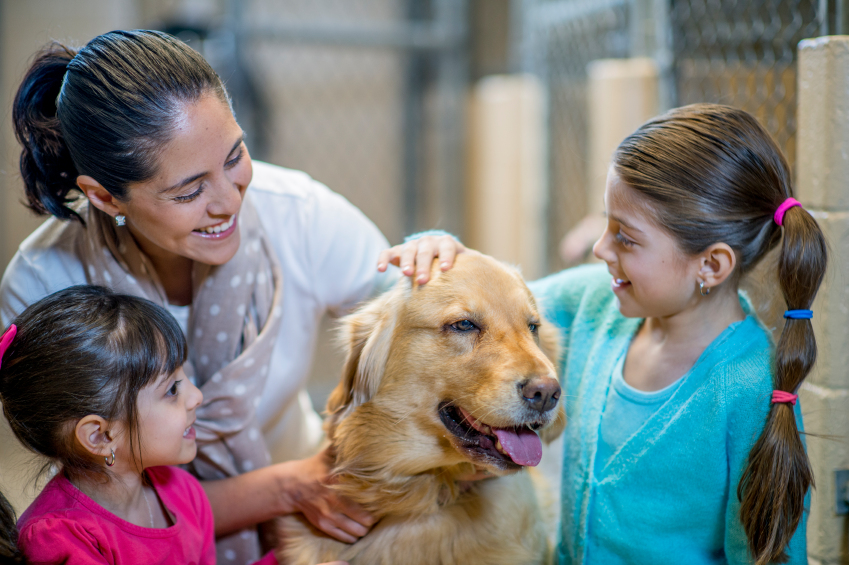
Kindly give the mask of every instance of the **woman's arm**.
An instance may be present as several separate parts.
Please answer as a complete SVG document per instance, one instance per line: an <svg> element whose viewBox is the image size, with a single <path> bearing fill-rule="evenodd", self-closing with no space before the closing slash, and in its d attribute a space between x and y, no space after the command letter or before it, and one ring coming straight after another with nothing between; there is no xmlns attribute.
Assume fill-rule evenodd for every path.
<svg viewBox="0 0 849 565"><path fill-rule="evenodd" d="M316 528L343 542L352 543L364 535L376 520L359 506L340 497L329 486L333 481L326 452L323 451L310 458L276 464L227 479L206 481L201 483L210 501L215 519L215 536L225 535L278 516L301 512Z"/></svg>

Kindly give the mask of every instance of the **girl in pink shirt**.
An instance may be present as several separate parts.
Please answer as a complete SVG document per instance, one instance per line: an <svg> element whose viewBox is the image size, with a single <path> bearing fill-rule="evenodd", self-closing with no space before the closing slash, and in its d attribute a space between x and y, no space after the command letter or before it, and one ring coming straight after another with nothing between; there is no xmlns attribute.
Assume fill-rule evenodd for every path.
<svg viewBox="0 0 849 565"><path fill-rule="evenodd" d="M18 522L16 532L11 508L0 499L0 556L31 563L94 564L215 564L214 523L210 505L198 480L174 465L189 463L196 455L194 420L203 395L182 370L188 347L178 324L164 309L144 299L115 293L101 287L75 286L49 296L26 309L0 338L0 399L15 436L30 450L47 457L58 471ZM278 563L270 553L257 563L266 565Z"/></svg>

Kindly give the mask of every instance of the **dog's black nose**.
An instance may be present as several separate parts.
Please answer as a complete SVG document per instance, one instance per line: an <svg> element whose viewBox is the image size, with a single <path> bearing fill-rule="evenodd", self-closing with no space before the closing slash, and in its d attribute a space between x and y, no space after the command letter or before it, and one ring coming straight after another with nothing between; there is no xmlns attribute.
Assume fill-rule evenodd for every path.
<svg viewBox="0 0 849 565"><path fill-rule="evenodd" d="M550 410L555 407L561 394L561 388L557 381L551 378L532 378L521 386L521 395L531 408L542 413Z"/></svg>

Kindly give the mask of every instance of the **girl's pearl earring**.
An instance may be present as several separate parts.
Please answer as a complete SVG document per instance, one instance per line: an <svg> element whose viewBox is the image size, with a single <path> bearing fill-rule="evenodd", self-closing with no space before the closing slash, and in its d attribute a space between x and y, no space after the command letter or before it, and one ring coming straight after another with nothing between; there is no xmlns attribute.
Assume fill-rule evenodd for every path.
<svg viewBox="0 0 849 565"><path fill-rule="evenodd" d="M116 225L119 226L124 226L126 223L126 217L123 215L119 215L115 216Z"/></svg>

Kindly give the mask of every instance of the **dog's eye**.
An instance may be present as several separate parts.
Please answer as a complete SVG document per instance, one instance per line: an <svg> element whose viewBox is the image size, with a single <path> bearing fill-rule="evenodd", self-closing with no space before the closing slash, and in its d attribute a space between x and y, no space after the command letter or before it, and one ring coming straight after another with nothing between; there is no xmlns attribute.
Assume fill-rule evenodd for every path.
<svg viewBox="0 0 849 565"><path fill-rule="evenodd" d="M528 326L532 334L536 334L538 330L539 324L535 323L530 323L529 326Z"/></svg>
<svg viewBox="0 0 849 565"><path fill-rule="evenodd" d="M466 332L471 331L477 329L477 326L469 320L462 320L451 324L451 327L455 330L462 332Z"/></svg>

